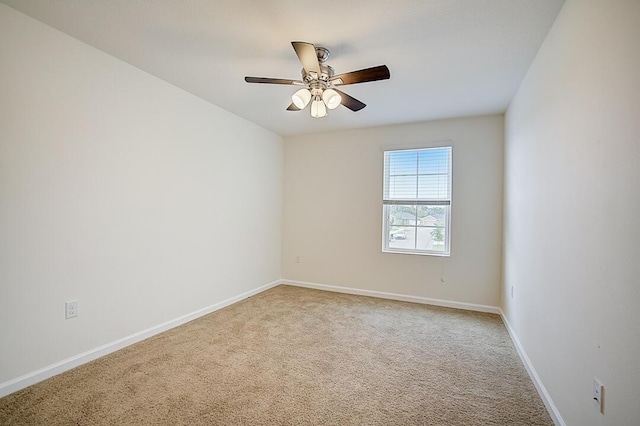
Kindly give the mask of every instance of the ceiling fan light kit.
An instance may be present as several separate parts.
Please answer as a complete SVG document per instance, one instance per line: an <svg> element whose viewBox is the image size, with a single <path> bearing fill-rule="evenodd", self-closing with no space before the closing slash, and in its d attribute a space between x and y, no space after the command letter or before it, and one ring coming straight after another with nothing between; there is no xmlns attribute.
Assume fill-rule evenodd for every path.
<svg viewBox="0 0 640 426"><path fill-rule="evenodd" d="M294 93L291 98L292 102L286 110L291 111L301 111L311 102L311 116L315 118L322 118L328 115L327 109L332 110L342 105L355 112L362 109L367 105L337 89L337 86L382 80L391 78L386 64L366 69L341 74L336 76L333 68L324 62L331 56L329 50L323 47L317 47L310 43L302 42L292 42L293 47L302 65L302 80L296 80L256 77L245 77L245 82L252 83L279 84L305 86Z"/></svg>
<svg viewBox="0 0 640 426"><path fill-rule="evenodd" d="M328 108L332 110L336 108L341 104L342 98L334 89L328 88L322 93L322 98Z"/></svg>
<svg viewBox="0 0 640 426"><path fill-rule="evenodd" d="M305 108L308 104L311 99L311 92L307 89L300 89L292 95L292 101L295 106L300 110Z"/></svg>
<svg viewBox="0 0 640 426"><path fill-rule="evenodd" d="M311 116L314 118L322 118L326 116L327 115L327 111L324 102L319 97L315 97L317 98L312 102L311 109Z"/></svg>

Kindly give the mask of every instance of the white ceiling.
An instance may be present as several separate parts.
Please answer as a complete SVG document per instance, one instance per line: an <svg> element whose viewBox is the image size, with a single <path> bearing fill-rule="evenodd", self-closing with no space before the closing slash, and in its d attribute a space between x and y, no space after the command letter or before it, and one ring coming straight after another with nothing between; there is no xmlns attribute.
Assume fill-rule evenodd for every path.
<svg viewBox="0 0 640 426"><path fill-rule="evenodd" d="M327 0L323 1L293 0L0 0L4 3L72 36L282 136L441 118L504 112L565 0ZM357 114L341 106L324 119L311 119L308 109L301 112L285 111L296 86L249 84L244 82L244 75L254 76L299 79L301 66L291 46L290 41L304 41L327 47L332 53L327 63L335 68L337 74L383 64L390 68L391 80L343 86L343 90L368 105Z"/></svg>

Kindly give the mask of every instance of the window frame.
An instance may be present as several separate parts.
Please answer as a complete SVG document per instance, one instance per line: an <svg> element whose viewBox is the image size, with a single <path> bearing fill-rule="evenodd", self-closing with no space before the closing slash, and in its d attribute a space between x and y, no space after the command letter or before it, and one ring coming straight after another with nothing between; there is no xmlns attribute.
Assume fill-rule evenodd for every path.
<svg viewBox="0 0 640 426"><path fill-rule="evenodd" d="M382 222L382 253L403 254L420 255L446 257L451 257L451 220L453 176L453 143L449 142L441 145L435 145L416 147L387 147L383 148L383 166L382 211L383 215ZM385 199L389 182L389 175L387 171L387 153L394 152L416 152L441 149L446 148L449 150L448 179L448 200L439 199L421 200L417 198L399 199ZM389 207L395 205L402 205L417 206L423 205L432 206L447 206L445 217L445 223L444 227L445 235L444 243L445 243L444 251L428 250L413 248L401 248L389 247L389 227L391 226L388 222L389 213L388 211ZM421 227L418 223L418 218L416 213L415 225L407 225L414 228L417 236L417 230ZM418 170L416 170L416 176L419 176ZM431 228L428 226L422 226L426 228Z"/></svg>

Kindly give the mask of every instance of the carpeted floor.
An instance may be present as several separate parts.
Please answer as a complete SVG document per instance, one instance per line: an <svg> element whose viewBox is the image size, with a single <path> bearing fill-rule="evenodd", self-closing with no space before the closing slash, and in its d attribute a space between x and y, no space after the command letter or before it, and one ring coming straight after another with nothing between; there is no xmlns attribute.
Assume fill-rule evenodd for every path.
<svg viewBox="0 0 640 426"><path fill-rule="evenodd" d="M498 315L494 315L292 287L279 286L236 304L0 399L0 425L413 425L554 425L528 376Z"/></svg>

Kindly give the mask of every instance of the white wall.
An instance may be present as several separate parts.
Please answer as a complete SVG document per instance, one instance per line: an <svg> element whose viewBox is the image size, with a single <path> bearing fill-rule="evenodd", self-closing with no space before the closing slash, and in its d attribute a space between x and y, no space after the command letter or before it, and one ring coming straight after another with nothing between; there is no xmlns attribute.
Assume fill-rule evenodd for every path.
<svg viewBox="0 0 640 426"><path fill-rule="evenodd" d="M640 1L568 0L530 69L506 115L504 268L503 309L566 424L571 425L640 425L640 108ZM592 381L595 375L605 386L605 412L602 416L591 403ZM509 296L510 286L515 286L513 299Z"/></svg>
<svg viewBox="0 0 640 426"><path fill-rule="evenodd" d="M282 138L0 4L0 384L37 369L277 280L280 276ZM64 301L80 299L80 317L64 320Z"/></svg>
<svg viewBox="0 0 640 426"><path fill-rule="evenodd" d="M498 306L501 274L502 183L503 115L398 125L287 138L285 142L283 245L283 278L291 280L494 306ZM448 140L453 146L453 179L451 245L451 258L443 257L382 253L382 185L383 147L416 147L440 145ZM300 255L300 264L294 261Z"/></svg>

